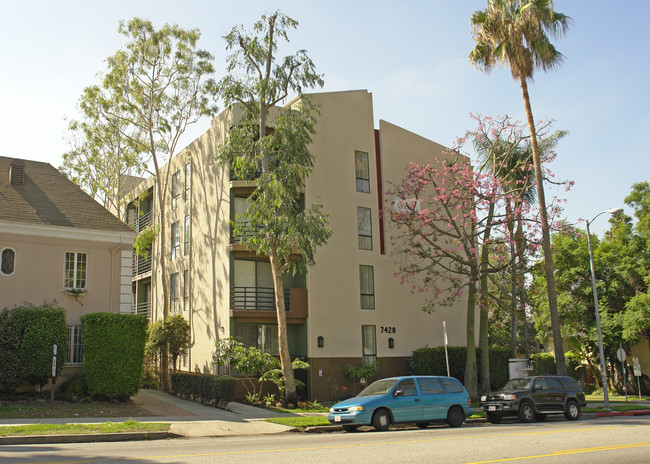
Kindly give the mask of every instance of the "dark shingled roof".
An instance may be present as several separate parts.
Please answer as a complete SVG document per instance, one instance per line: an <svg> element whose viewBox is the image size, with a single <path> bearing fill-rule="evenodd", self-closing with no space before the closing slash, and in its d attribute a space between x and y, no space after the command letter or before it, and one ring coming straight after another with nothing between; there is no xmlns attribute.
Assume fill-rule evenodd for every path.
<svg viewBox="0 0 650 464"><path fill-rule="evenodd" d="M85 229L125 232L133 232L131 229L51 165L43 162L16 159L0 156L0 220L18 223L71 227ZM12 161L17 161L24 166L24 185L10 185L9 171Z"/></svg>

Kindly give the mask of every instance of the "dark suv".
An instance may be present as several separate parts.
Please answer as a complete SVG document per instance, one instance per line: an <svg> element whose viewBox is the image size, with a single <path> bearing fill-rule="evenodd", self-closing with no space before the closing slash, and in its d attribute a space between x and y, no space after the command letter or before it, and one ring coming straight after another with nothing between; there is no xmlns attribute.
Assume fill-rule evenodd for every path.
<svg viewBox="0 0 650 464"><path fill-rule="evenodd" d="M500 391L481 396L480 401L480 406L484 411L488 420L492 423L500 423L504 416L517 416L521 422L544 421L547 414L563 413L568 420L577 420L580 416L581 407L586 407L585 395L576 380L571 377L545 375L547 376L533 376L511 379Z"/></svg>

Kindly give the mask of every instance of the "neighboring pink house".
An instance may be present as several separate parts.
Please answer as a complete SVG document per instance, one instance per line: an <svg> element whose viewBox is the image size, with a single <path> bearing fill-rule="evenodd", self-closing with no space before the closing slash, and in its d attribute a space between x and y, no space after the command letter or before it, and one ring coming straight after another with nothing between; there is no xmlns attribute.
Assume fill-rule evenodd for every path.
<svg viewBox="0 0 650 464"><path fill-rule="evenodd" d="M133 244L136 233L48 163L0 157L0 309L28 303L38 306L45 301L54 302L66 310L69 338L69 348L66 359L66 367L83 367L83 348L81 344L80 318L83 314L95 312L131 312Z"/></svg>

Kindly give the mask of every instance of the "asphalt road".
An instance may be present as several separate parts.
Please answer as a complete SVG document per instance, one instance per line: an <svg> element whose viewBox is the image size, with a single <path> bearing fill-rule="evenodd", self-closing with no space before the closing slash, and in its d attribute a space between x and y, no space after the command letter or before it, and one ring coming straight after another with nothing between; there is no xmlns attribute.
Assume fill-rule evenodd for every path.
<svg viewBox="0 0 650 464"><path fill-rule="evenodd" d="M433 426L423 431L414 428L377 432L308 434L288 433L273 435L221 438L181 439L141 442L4 446L0 448L0 464L46 463L50 464L135 463L147 464L264 463L306 463L482 463L513 462L590 464L595 463L650 463L650 416L589 419L573 422L558 420L530 424L508 423L497 425L468 425L455 429L444 426Z"/></svg>

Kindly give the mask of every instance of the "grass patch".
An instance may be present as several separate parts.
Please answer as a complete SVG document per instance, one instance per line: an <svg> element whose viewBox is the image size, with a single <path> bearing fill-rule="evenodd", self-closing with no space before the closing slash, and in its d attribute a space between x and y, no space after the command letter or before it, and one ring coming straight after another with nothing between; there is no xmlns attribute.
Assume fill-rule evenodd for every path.
<svg viewBox="0 0 650 464"><path fill-rule="evenodd" d="M12 401L4 400L0 401L0 419L34 419L59 418L120 417L128 418L146 416L152 416L153 414L132 401L99 401L77 402L55 401L51 407L48 401L35 399L21 399Z"/></svg>
<svg viewBox="0 0 650 464"><path fill-rule="evenodd" d="M586 400L589 402L603 402L605 397L601 394L591 394L586 396ZM650 401L650 396L641 396L641 399L639 399L638 395L633 395L629 394L627 399L630 401ZM611 396L610 394L609 399L610 402L621 402L625 403L626 401L625 396L616 396L618 395Z"/></svg>
<svg viewBox="0 0 650 464"><path fill-rule="evenodd" d="M329 421L323 416L297 416L295 417L288 417L272 418L264 419L268 422L274 423L291 427L295 427L301 429L309 427L318 426L324 426L331 425Z"/></svg>
<svg viewBox="0 0 650 464"><path fill-rule="evenodd" d="M646 410L650 409L650 408L644 405L630 404L618 404L616 405L610 405L612 411L616 411L621 412L639 410ZM603 413L610 412L610 410L601 407L595 408L590 407L581 408L583 412L592 413Z"/></svg>
<svg viewBox="0 0 650 464"><path fill-rule="evenodd" d="M106 433L141 432L152 432L169 431L170 423L143 423L132 420L124 422L114 423L108 422L97 424L36 424L13 426L0 426L0 436L22 436L45 435L64 435Z"/></svg>

